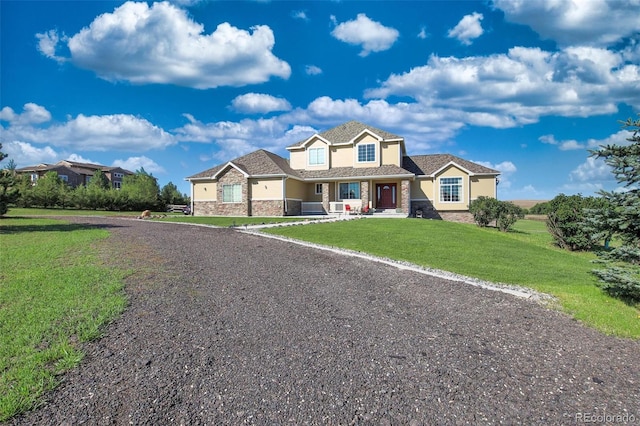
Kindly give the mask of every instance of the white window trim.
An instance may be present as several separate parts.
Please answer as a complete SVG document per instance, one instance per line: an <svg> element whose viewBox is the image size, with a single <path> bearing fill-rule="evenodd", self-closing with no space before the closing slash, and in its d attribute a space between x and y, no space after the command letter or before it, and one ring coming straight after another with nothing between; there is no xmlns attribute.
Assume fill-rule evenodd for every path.
<svg viewBox="0 0 640 426"><path fill-rule="evenodd" d="M222 187L222 202L226 204L238 204L242 203L242 184L236 184L238 183L234 184L223 184ZM234 187L239 185L240 189L240 200L238 201L225 201L224 192L225 187ZM233 197L236 194L232 194L232 199Z"/></svg>
<svg viewBox="0 0 640 426"><path fill-rule="evenodd" d="M447 204L458 204L464 202L464 176L443 176L438 178L438 184L437 188L438 194L438 199L440 203ZM459 184L460 190L458 194L459 196L459 201L446 201L442 199L442 179L459 179Z"/></svg>
<svg viewBox="0 0 640 426"><path fill-rule="evenodd" d="M322 166L326 165L326 147L312 147L307 149L307 165L310 166ZM311 161L311 151L317 152L318 150L322 150L322 155L321 162L313 163ZM316 160L319 160L316 153Z"/></svg>
<svg viewBox="0 0 640 426"><path fill-rule="evenodd" d="M356 158L356 162L360 164L367 163L376 163L378 158L378 144L374 142L367 142L365 143L360 143L356 145L356 150L355 154ZM374 149L374 156L373 160L367 160L363 161L359 160L359 155L360 149L361 147L370 146L368 145L373 145Z"/></svg>

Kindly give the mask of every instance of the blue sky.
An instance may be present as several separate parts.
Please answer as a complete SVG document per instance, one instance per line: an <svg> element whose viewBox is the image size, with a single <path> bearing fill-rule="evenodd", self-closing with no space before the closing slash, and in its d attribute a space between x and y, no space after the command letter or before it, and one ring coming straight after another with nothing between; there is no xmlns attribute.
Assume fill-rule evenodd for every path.
<svg viewBox="0 0 640 426"><path fill-rule="evenodd" d="M630 135L618 122L640 113L640 4L638 0L536 1L506 0L480 1L371 1L179 1L158 3L98 1L1 1L0 143L19 167L67 159L119 166L135 171L141 167L158 178L161 187L171 181L184 193L190 193L186 177L261 147L287 157L286 146L352 119L404 136L408 154L450 153L500 170L499 199L549 199L560 193L589 195L618 187L607 166L589 157L588 150L609 143L623 144Z"/></svg>

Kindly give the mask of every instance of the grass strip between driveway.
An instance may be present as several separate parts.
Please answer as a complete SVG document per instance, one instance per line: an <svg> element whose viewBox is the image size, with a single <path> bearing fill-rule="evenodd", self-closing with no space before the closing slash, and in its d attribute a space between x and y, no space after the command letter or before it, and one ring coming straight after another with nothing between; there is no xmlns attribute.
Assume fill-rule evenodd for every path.
<svg viewBox="0 0 640 426"><path fill-rule="evenodd" d="M598 279L589 272L597 266L591 262L596 255L588 252L568 252L553 246L551 237L546 230L544 222L524 220L518 222L512 232L502 233L493 228L482 228L472 225L441 221L410 219L367 219L263 229L265 232L319 244L367 253L377 256L456 273L497 283L513 284L533 289L556 297L562 309L578 320L607 334L636 339L640 338L640 305L631 306L608 296L596 284Z"/></svg>
<svg viewBox="0 0 640 426"><path fill-rule="evenodd" d="M16 414L37 406L42 395L56 385L58 375L78 364L83 356L80 344L100 336L103 326L122 312L127 304L122 284L127 272L102 265L101 256L105 254L108 231L49 219L6 219L0 219L0 373L0 421L6 420Z"/></svg>

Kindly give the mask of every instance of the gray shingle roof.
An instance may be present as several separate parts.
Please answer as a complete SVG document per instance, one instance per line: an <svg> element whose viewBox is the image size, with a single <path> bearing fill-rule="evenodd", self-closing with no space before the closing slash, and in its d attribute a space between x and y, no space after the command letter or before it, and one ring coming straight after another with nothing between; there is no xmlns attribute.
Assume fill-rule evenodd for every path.
<svg viewBox="0 0 640 426"><path fill-rule="evenodd" d="M350 141L360 134L363 130L367 129L386 140L394 140L403 139L402 137L366 124L356 121L350 121L320 133L318 135L332 143L345 143ZM290 147L300 147L302 144L309 139L307 138L289 146Z"/></svg>
<svg viewBox="0 0 640 426"><path fill-rule="evenodd" d="M251 176L270 175L287 175L299 177L299 173L291 168L287 160L275 154L265 150L261 149L229 161L234 165L247 174ZM224 163L191 176L186 179L210 178L227 166L228 163Z"/></svg>
<svg viewBox="0 0 640 426"><path fill-rule="evenodd" d="M418 176L423 175L431 175L443 167L451 162L455 163L469 171L476 174L500 174L500 172L473 162L448 154L434 154L430 155L426 155L408 156L403 158L403 168L408 171Z"/></svg>
<svg viewBox="0 0 640 426"><path fill-rule="evenodd" d="M364 177L385 176L405 176L408 178L413 177L413 173L394 165L384 165L380 167L362 168L342 167L325 170L316 170L312 171L304 170L299 170L298 172L301 177L305 179L325 179L348 178Z"/></svg>

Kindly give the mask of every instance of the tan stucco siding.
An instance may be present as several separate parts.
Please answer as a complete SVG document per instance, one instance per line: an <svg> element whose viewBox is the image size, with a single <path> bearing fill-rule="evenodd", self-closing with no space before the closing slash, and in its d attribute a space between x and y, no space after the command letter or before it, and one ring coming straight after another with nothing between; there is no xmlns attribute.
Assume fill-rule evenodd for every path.
<svg viewBox="0 0 640 426"><path fill-rule="evenodd" d="M299 150L294 150L290 151L290 167L295 170L304 170L306 165L305 149L301 149Z"/></svg>
<svg viewBox="0 0 640 426"><path fill-rule="evenodd" d="M354 168L358 168L375 167L380 165L380 145L379 141L375 138L368 134L363 134L360 138L355 140L354 143L352 163ZM372 162L358 162L358 146L363 145L367 145L372 143L375 147L375 160Z"/></svg>
<svg viewBox="0 0 640 426"><path fill-rule="evenodd" d="M282 178L270 178L268 179L250 179L250 188L251 194L250 196L252 200L283 200L283 183Z"/></svg>
<svg viewBox="0 0 640 426"><path fill-rule="evenodd" d="M329 146L323 141L319 139L316 139L308 144L307 143L305 154L305 170L325 170L329 169L329 157L330 153ZM314 149L318 149L320 148L324 148L324 163L315 165L310 164L309 157L309 150Z"/></svg>
<svg viewBox="0 0 640 426"><path fill-rule="evenodd" d="M468 210L469 198L469 176L465 171L453 165L451 165L436 176L435 181L433 204L436 210L451 211ZM446 178L448 177L460 177L461 178L462 187L460 195L460 200L456 202L441 201L440 193L441 183L441 178Z"/></svg>
<svg viewBox="0 0 640 426"><path fill-rule="evenodd" d="M472 176L470 180L471 180L470 198L472 200L476 199L481 196L484 196L496 198L497 195L496 190L496 178L493 176Z"/></svg>
<svg viewBox="0 0 640 426"><path fill-rule="evenodd" d="M332 146L330 149L330 153L331 157L330 162L331 167L335 168L340 167L352 167L354 162L353 155L353 146Z"/></svg>
<svg viewBox="0 0 640 426"><path fill-rule="evenodd" d="M307 190L308 184L298 180L289 178L285 180L286 190L286 198L289 199L304 200L305 195Z"/></svg>
<svg viewBox="0 0 640 426"><path fill-rule="evenodd" d="M432 178L425 178L423 179L417 179L411 183L411 200L433 200L434 196L434 186Z"/></svg>
<svg viewBox="0 0 640 426"><path fill-rule="evenodd" d="M208 201L217 200L217 181L200 181L193 183L193 201Z"/></svg>
<svg viewBox="0 0 640 426"><path fill-rule="evenodd" d="M399 142L383 142L380 144L381 160L381 165L395 165L400 167L401 156L400 154L401 148Z"/></svg>

